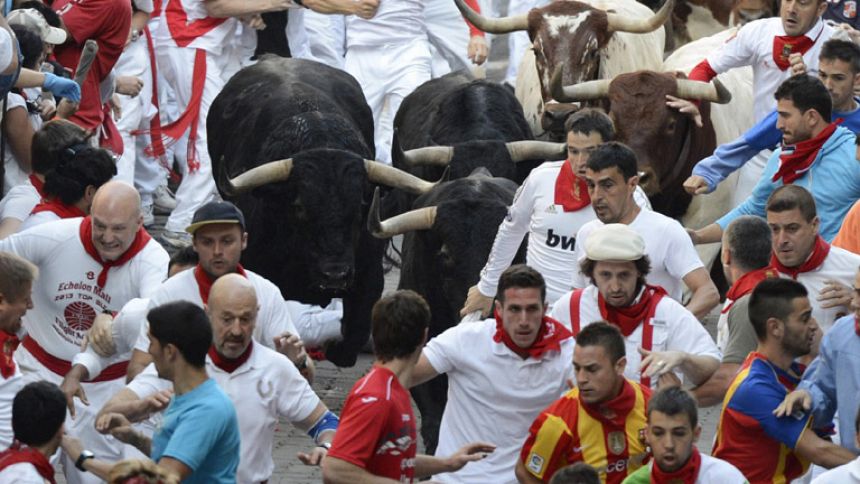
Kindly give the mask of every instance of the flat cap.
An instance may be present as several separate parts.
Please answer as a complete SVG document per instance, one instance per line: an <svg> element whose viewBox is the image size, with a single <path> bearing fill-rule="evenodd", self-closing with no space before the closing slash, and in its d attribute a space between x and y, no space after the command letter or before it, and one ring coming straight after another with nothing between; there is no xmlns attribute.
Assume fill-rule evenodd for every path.
<svg viewBox="0 0 860 484"><path fill-rule="evenodd" d="M625 224L605 224L590 233L585 242L586 257L594 261L635 261L645 256L645 243L640 234Z"/></svg>

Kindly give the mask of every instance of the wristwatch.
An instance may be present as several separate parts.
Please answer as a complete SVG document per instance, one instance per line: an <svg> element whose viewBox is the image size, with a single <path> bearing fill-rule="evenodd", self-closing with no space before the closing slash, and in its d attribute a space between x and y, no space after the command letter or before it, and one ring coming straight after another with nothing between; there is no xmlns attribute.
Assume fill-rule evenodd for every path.
<svg viewBox="0 0 860 484"><path fill-rule="evenodd" d="M82 450L78 458L75 463L75 467L81 471L87 472L83 465L87 459L91 459L95 457L93 452L88 450Z"/></svg>
<svg viewBox="0 0 860 484"><path fill-rule="evenodd" d="M316 445L319 447L325 448L326 450L330 450L332 446L331 442L323 442Z"/></svg>
<svg viewBox="0 0 860 484"><path fill-rule="evenodd" d="M308 366L308 355L305 355L303 359L300 363L295 363L296 368L301 372L302 371L306 370Z"/></svg>

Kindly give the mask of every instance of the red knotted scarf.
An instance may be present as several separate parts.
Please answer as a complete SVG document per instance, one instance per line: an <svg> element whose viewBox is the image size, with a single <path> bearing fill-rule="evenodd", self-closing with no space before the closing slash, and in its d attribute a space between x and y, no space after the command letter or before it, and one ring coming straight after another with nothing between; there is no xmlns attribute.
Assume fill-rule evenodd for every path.
<svg viewBox="0 0 860 484"><path fill-rule="evenodd" d="M43 199L47 196L44 192L44 182L38 178L35 174L29 175L29 179L31 183L34 187L41 198Z"/></svg>
<svg viewBox="0 0 860 484"><path fill-rule="evenodd" d="M541 358L544 353L554 350L560 352L560 343L566 339L573 337L569 330L555 319L545 316L542 319L541 327L535 340L529 348L520 348L512 339L504 328L502 318L496 310L494 314L496 322L496 332L493 337L494 342L500 342L524 359L530 356L536 359Z"/></svg>
<svg viewBox="0 0 860 484"><path fill-rule="evenodd" d="M62 219L81 217L86 217L87 214L82 210L74 205L67 205L56 198L48 200L43 199L40 203L35 206L31 213L34 214L42 212L52 212Z"/></svg>
<svg viewBox="0 0 860 484"><path fill-rule="evenodd" d="M656 461L652 463L651 470L651 483L656 484L695 484L701 467L701 455L694 445L691 456L685 464L679 469L673 472L666 472L662 471Z"/></svg>
<svg viewBox="0 0 860 484"><path fill-rule="evenodd" d="M615 307L607 305L605 300L598 290L598 304L601 316L605 320L616 325L625 337L630 336L640 324L653 318L658 304L663 297L667 295L666 291L660 286L654 286L646 284L641 296L639 302L626 307Z"/></svg>
<svg viewBox="0 0 860 484"><path fill-rule="evenodd" d="M776 65L781 71L785 71L790 65L789 56L794 53L805 54L814 44L818 37L814 40L805 35L795 36L787 36L775 36L773 42L773 60Z"/></svg>
<svg viewBox="0 0 860 484"><path fill-rule="evenodd" d="M210 346L208 353L214 365L219 368L228 373L232 373L233 372L248 360L251 355L253 346L253 342L250 342L245 351L235 359L229 359L219 354L214 346Z"/></svg>
<svg viewBox="0 0 860 484"><path fill-rule="evenodd" d="M831 246L818 234L814 245L812 253L803 264L797 267L785 267L773 253L771 259L771 265L780 272L788 275L796 280L799 274L811 271L816 269L822 265L828 256Z"/></svg>
<svg viewBox="0 0 860 484"><path fill-rule="evenodd" d="M593 405L587 403L579 397L579 405L591 416L597 420L605 422L614 427L625 427L627 416L634 407L636 402L636 394L635 390L630 382L624 379L621 390L617 396L609 401Z"/></svg>
<svg viewBox="0 0 860 484"><path fill-rule="evenodd" d="M0 330L0 374L5 379L7 379L13 375L16 367L13 357L15 351L20 343L20 341L16 335Z"/></svg>
<svg viewBox="0 0 860 484"><path fill-rule="evenodd" d="M747 294L751 293L760 282L768 278L778 277L776 270L769 266L746 273L735 281L727 293L726 298L729 302L721 311L721 313L727 313L731 308L735 302Z"/></svg>
<svg viewBox="0 0 860 484"><path fill-rule="evenodd" d="M815 160L820 149L827 140L831 136L842 119L840 118L827 126L816 136L810 139L799 142L793 145L783 147L780 156L780 162L779 167L772 177L772 181L775 182L781 178L784 184L791 184L809 170Z"/></svg>
<svg viewBox="0 0 860 484"><path fill-rule="evenodd" d="M591 203L587 188L586 182L583 178L576 175L573 171L570 160L566 160L563 164L555 183L554 204L562 206L565 212L571 212L580 210Z"/></svg>
<svg viewBox="0 0 860 484"><path fill-rule="evenodd" d="M87 216L82 220L79 232L82 243L85 250L95 261L99 263L102 267L97 279L97 283L99 287L104 288L107 282L107 276L110 268L115 267L122 266L140 252L147 244L151 239L150 235L142 228L139 228L131 245L120 257L113 261L104 261L99 254L94 245L92 239L92 222L91 217Z"/></svg>
<svg viewBox="0 0 860 484"><path fill-rule="evenodd" d="M22 447L20 443L16 441L8 449L0 453L0 471L10 466L21 463L29 463L34 466L38 473L52 484L55 484L54 475L54 470L46 456L34 448L26 447Z"/></svg>
<svg viewBox="0 0 860 484"><path fill-rule="evenodd" d="M195 268L193 273L198 286L200 297L204 304L208 304L208 299L212 284L215 282L205 271L199 263ZM247 279L247 275L241 264L237 264L236 272Z"/></svg>

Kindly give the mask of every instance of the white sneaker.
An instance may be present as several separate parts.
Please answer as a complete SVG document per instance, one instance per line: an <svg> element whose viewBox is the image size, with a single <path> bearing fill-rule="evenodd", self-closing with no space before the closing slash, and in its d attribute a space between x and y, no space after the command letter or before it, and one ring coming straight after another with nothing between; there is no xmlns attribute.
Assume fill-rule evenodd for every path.
<svg viewBox="0 0 860 484"><path fill-rule="evenodd" d="M141 213L143 217L143 225L147 227L154 225L155 219L153 212L153 204L141 205Z"/></svg>
<svg viewBox="0 0 860 484"><path fill-rule="evenodd" d="M173 248L183 248L192 244L191 235L185 232L176 232L165 230L162 234L160 238L163 245L167 245Z"/></svg>
<svg viewBox="0 0 860 484"><path fill-rule="evenodd" d="M168 214L176 208L176 203L175 196L166 185L161 185L152 193L153 201L153 206L156 212L162 214Z"/></svg>

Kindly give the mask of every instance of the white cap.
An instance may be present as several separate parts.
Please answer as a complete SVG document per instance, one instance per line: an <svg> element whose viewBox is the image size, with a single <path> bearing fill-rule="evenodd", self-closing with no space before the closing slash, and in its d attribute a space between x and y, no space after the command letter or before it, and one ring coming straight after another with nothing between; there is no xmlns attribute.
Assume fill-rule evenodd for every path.
<svg viewBox="0 0 860 484"><path fill-rule="evenodd" d="M7 22L11 25L19 25L33 29L39 34L43 42L49 44L58 45L64 43L68 37L64 30L49 25L42 14L37 9L18 9L11 12L7 18Z"/></svg>
<svg viewBox="0 0 860 484"><path fill-rule="evenodd" d="M586 258L595 261L635 261L645 256L645 243L640 234L625 224L605 224L590 233L587 238L585 244Z"/></svg>

